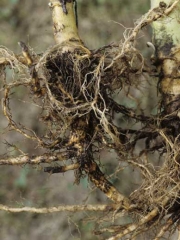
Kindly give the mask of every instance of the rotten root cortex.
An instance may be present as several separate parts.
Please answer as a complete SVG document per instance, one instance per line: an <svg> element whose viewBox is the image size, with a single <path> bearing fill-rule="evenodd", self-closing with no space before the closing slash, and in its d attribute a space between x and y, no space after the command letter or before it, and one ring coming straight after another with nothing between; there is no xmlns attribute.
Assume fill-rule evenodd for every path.
<svg viewBox="0 0 180 240"><path fill-rule="evenodd" d="M70 139L69 144L72 144L75 149L76 147L78 163L79 161L80 165L78 171L76 171L76 183L79 183L79 181L84 172L87 174L91 182L98 188L108 196L112 200L116 202L119 201L116 190L112 184L108 181L105 175L100 169L98 165L94 159L93 152L93 144L91 144L92 138L92 134L94 134L93 127L90 117L88 123L82 120L82 119L76 122L74 127L75 130Z"/></svg>
<svg viewBox="0 0 180 240"><path fill-rule="evenodd" d="M52 95L59 103L61 110L53 108L51 114L55 112L57 113L52 115L56 117L58 111L60 111L60 115L69 123L66 133L56 145L53 145L52 150L57 150L59 146L60 149L64 148L68 153L68 157L74 159L79 164L79 168L75 172L76 179L75 182L78 183L81 177L85 174L87 174L89 178L95 185L97 187L107 195L113 195L114 188L112 184L107 180L94 159L94 154L97 150L98 146L102 145L102 136L104 131L101 127L100 120L95 113L94 109L91 106L94 100L99 111L103 111L105 102L107 107L112 103L109 93L111 92L110 85L107 84L107 79L100 76L97 67L99 67L100 57L89 57L83 58L79 52L74 53L63 53L60 55L56 55L52 56L47 60L46 65L48 80L48 85ZM62 124L57 117L57 126ZM54 172L60 172L61 170L55 168ZM109 121L112 121L112 116L108 116Z"/></svg>

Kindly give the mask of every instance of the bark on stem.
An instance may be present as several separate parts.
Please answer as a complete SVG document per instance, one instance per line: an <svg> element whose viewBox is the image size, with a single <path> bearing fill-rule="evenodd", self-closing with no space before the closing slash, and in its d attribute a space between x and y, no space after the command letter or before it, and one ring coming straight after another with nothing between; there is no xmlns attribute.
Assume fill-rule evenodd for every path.
<svg viewBox="0 0 180 240"><path fill-rule="evenodd" d="M179 20L180 4L180 0L163 0L165 1L157 0L151 0L151 8L160 7L162 12L166 10L169 6L174 5L174 7L168 16L162 17L156 21L152 23L153 31L153 42L156 50L155 55L156 62L159 67L160 79L160 89L159 89L162 94L162 104L164 107L166 114L170 114L175 111L180 107L179 101L180 97L180 69L179 65L180 59L180 24Z"/></svg>
<svg viewBox="0 0 180 240"><path fill-rule="evenodd" d="M76 20L74 11L73 6L73 0L69 0L66 4L67 14L64 12L62 7L60 1L56 0L50 0L50 1L49 5L52 10L52 17L54 30L54 34L55 42L58 44L60 44L64 42L73 41L78 42L82 44L82 42L79 36L78 31L76 24Z"/></svg>

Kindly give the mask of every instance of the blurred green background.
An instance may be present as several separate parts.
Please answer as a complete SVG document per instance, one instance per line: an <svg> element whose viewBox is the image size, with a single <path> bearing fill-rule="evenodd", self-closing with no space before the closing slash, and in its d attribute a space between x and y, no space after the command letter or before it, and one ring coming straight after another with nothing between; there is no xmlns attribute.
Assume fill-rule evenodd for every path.
<svg viewBox="0 0 180 240"><path fill-rule="evenodd" d="M34 168L30 166L16 167L6 167L4 166L0 168L0 204L4 204L15 207L28 206L40 207L49 206L56 206L60 204L104 203L108 201L99 190L93 190L87 179L83 179L79 186L73 184L74 176L71 171L63 175L59 174L51 175L42 172L41 166ZM134 24L142 15L148 11L151 2L147 0L139 0L135 1L127 0L77 0L78 4L79 26L80 35L84 42L91 49L95 49L112 42L119 42L124 40L124 27L128 28L132 28ZM54 44L51 16L51 13L48 7L48 1L42 0L0 0L0 44L10 49L16 53L22 52L17 43L17 41L22 41L26 42L34 52L41 53ZM87 218L91 219L91 213L79 213L75 214L64 213L60 213L41 215L27 213L15 214L0 211L0 239L7 240L37 240L41 239L46 240L87 239L85 240L99 239L92 235L94 224L87 220ZM40 123L37 123L38 115L40 110L36 107L29 103L29 97L25 89L17 89L13 96L14 100L12 107L15 119L19 122L23 122L27 126L39 133L44 130ZM13 146L7 146L6 141L11 144L14 142L26 152L32 155L40 153L31 142L25 141L22 137L15 133L6 133L7 122L0 111L0 127L1 139L0 143L1 159L7 151L9 156L19 154ZM132 189L132 183L138 174L132 171L131 175L132 179L128 179L129 173L125 169L118 179L112 179L124 194L129 194ZM113 152L102 152L100 156L104 159L103 166L103 171L111 174L118 163ZM137 42L137 47L142 50L145 57L148 53L146 42L151 40L150 29L144 29ZM6 70L10 82L11 80L11 70ZM146 97L145 105L152 104L152 102L148 103Z"/></svg>

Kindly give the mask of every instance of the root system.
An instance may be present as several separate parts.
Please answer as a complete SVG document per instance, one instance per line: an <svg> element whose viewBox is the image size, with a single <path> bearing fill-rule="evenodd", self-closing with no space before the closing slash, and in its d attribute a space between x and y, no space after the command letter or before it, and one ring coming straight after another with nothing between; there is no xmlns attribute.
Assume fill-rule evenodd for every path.
<svg viewBox="0 0 180 240"><path fill-rule="evenodd" d="M159 77L156 66L146 62L142 55L134 46L134 42L140 29L160 17L156 11L156 16L152 10L137 24L124 43L117 45L111 44L96 50L89 50L82 45L70 42L54 46L41 55L32 55L24 43L20 43L23 55L18 56L4 48L0 48L0 62L4 93L3 106L3 111L9 123L9 130L17 131L25 137L37 143L37 147L45 149L43 157L38 159L37 163L48 163L44 170L51 173L61 173L74 169L75 175L75 182L78 183L82 177L87 175L90 181L115 203L106 212L116 220L120 218L120 212L131 217L132 222L124 226L112 226L98 230L96 234L107 232L112 233L111 239L120 239L124 236L128 236L132 239L144 231L150 231L154 226L158 226L159 232L154 233L154 239L159 239L168 230L173 230L175 225L179 226L179 160L179 143L180 123L177 109L169 114L163 109L161 101L155 114L146 115L142 109L128 107L118 101L114 96L127 96L130 91L139 89L153 79L155 75ZM101 169L102 159L97 161L96 156L104 149L115 150L119 162L127 165L140 172L141 180L140 186L127 197L118 191ZM18 86L24 86L29 89L33 102L39 104L42 110L39 119L45 126L44 136L41 136L14 121L10 106L12 92ZM8 65L20 77L9 83L7 82L5 69ZM156 161L149 160L149 156L155 153L161 161L158 166ZM117 116L129 123L124 126L116 123ZM53 161L62 162L62 160L67 164L54 167ZM138 151L141 140L144 145ZM73 51L65 51L71 47ZM30 159L26 162L31 164Z"/></svg>

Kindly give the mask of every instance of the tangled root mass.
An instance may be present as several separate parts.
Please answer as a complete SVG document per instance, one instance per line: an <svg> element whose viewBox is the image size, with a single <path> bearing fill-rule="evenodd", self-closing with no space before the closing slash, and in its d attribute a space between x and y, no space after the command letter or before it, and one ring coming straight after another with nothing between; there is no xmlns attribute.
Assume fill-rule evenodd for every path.
<svg viewBox="0 0 180 240"><path fill-rule="evenodd" d="M139 170L142 178L142 183L140 187L130 195L129 199L134 207L134 212L145 216L155 209L159 209L155 212L154 218L163 219L167 213L172 213L172 222L178 221L173 214L179 207L178 203L179 165L178 149L179 139L179 119L175 114L168 117L160 107L156 115L145 115L142 110L140 114L138 110L127 107L115 100L114 95L121 95L126 90L127 95L130 88L137 89L142 83L142 79L149 79L150 75L154 74L155 68L151 66L147 67L144 59L137 49L131 48L121 55L119 46L109 45L95 51L88 51L82 46L78 46L72 51L63 51L63 46L56 46L49 50L42 56L36 56L36 58L31 66L26 66L22 64L22 59L18 59L3 48L2 55L7 54L6 61L14 68L16 67L21 72L23 68L30 73L31 81L26 81L20 80L10 84L4 79L4 87L5 95L3 103L4 113L9 122L9 126L23 135L37 142L39 147L43 147L46 151L45 155L57 156L57 162L61 159L71 161L72 165L56 167L50 166L46 167L45 171L54 173L59 172L64 172L68 170L75 170L75 180L77 184L83 175L88 175L91 181L105 193L108 194L112 186L100 169L99 163L96 160L97 153L102 149L113 149L116 153L119 160ZM45 123L46 129L44 136L28 135L25 127L23 128L14 123L9 105L11 90L20 85L29 86L33 97L35 101L41 99L42 114L40 119ZM157 170L154 163L146 161L148 153L158 152L159 158L164 157L163 165ZM126 128L115 124L115 115L118 114L129 122L136 122L136 127L131 127L127 124ZM138 143L142 140L144 141L144 147L135 154ZM135 226L140 230L143 224ZM151 225L151 218L149 218L149 224Z"/></svg>

